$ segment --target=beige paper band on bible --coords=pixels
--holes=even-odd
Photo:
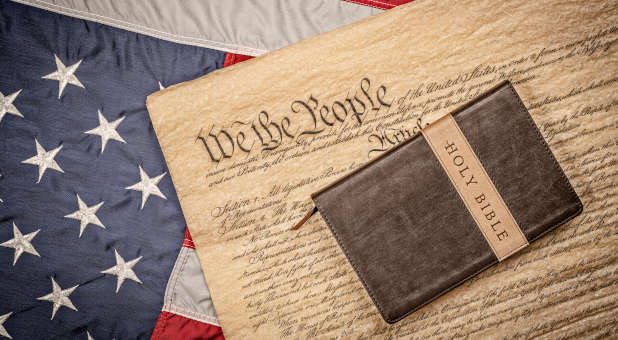
[[[468,210],[499,261],[503,260],[529,244],[527,240],[497,189],[451,114],[448,114],[421,131],[423,135],[453,184]]]

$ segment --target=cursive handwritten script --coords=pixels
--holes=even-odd
[[[148,107],[175,184],[226,338],[346,339],[541,338],[591,338],[616,337],[618,302],[618,256],[615,250],[618,239],[618,109],[616,65],[618,61],[618,7],[605,1],[550,0],[535,2],[515,0],[501,3],[485,0],[460,1],[421,1],[368,19],[360,23],[270,53],[248,65],[240,65],[153,95]],[[374,157],[418,133],[415,122],[422,114],[424,122],[432,122],[505,79],[510,79],[585,206],[581,216],[543,236],[513,256],[483,272],[395,324],[386,324],[319,213],[297,231],[288,230],[312,208],[310,194],[362,165]],[[229,88],[221,84],[243,84],[229,97]],[[392,169],[383,168],[383,176],[392,175]]]
[[[373,89],[369,78],[361,78],[359,88],[350,96],[349,91],[343,100],[335,100],[329,103],[321,103],[319,99],[310,94],[307,100],[293,100],[290,105],[290,113],[286,114],[278,121],[271,119],[271,115],[265,110],[260,111],[254,118],[248,121],[234,121],[227,127],[220,127],[213,125],[209,128],[207,134],[202,127],[195,140],[200,142],[211,162],[218,163],[227,158],[231,158],[240,152],[248,154],[255,150],[263,152],[277,149],[287,140],[299,142],[302,138],[324,132],[326,128],[340,125],[349,117],[360,126],[363,122],[365,116],[372,112],[377,113],[383,108],[389,108],[392,104],[385,98],[387,90],[386,86],[380,85]],[[300,124],[296,121],[303,120]]]

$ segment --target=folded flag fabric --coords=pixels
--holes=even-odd
[[[178,44],[6,1],[0,1],[0,338],[27,339],[55,338],[88,339],[150,339],[156,324],[158,337],[174,329],[185,338],[211,338],[222,337],[189,237],[185,237],[186,224],[145,106],[146,96],[164,86],[195,78],[223,66],[226,53],[204,48]]]
[[[288,45],[298,41],[357,21],[409,0],[361,0],[357,1],[327,0],[236,0],[215,1],[193,0],[172,1],[168,0],[13,0],[18,2],[60,13],[167,40],[190,45],[205,47],[238,54],[256,56]]]

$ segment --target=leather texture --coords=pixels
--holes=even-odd
[[[386,322],[394,323],[492,265],[499,262],[429,145],[421,135],[417,135],[350,174],[312,195],[315,204]],[[582,205],[511,84],[506,82],[454,112],[453,116],[529,242],[578,215],[582,209]]]

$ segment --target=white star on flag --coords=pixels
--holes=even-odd
[[[54,159],[58,153],[62,149],[62,145],[50,151],[46,151],[40,144],[35,137],[35,142],[37,155],[23,161],[21,162],[25,164],[37,165],[39,168],[39,174],[38,178],[37,183],[40,183],[42,177],[47,169],[52,169],[64,173],[64,172],[57,163]]]
[[[98,114],[99,126],[93,129],[84,132],[87,134],[100,135],[102,144],[101,153],[102,154],[108,141],[111,139],[124,143],[127,142],[120,136],[116,130],[119,124],[123,121],[125,117],[122,117],[109,123],[98,109]]]
[[[3,325],[6,320],[11,316],[12,312],[10,312],[1,316],[0,317],[0,336],[6,337],[7,338],[12,339],[12,338],[7,331]]]
[[[15,248],[13,265],[15,265],[17,261],[24,252],[40,257],[40,255],[31,243],[34,237],[39,233],[40,229],[30,233],[23,235],[22,234],[14,222],[13,223],[13,228],[14,238],[7,241],[1,244],[0,245],[1,246],[9,248]]]
[[[79,237],[81,238],[83,232],[88,224],[93,224],[102,228],[106,228],[95,214],[104,203],[104,201],[92,206],[88,207],[81,199],[77,193],[78,210],[70,214],[64,216],[65,218],[69,218],[73,219],[80,220],[80,230]]]
[[[54,317],[59,308],[63,306],[77,311],[77,308],[73,304],[69,298],[69,296],[79,285],[63,290],[55,281],[53,277],[51,277],[52,285],[52,291],[50,294],[37,298],[37,300],[42,300],[52,302],[53,306],[51,319],[53,320]]]
[[[67,68],[58,57],[58,56],[54,54],[57,71],[44,76],[41,78],[46,79],[57,80],[59,83],[59,91],[58,98],[60,98],[67,84],[75,85],[82,88],[86,88],[84,86],[73,73],[77,70],[83,59],[72,65]]]
[[[5,97],[1,91],[0,94],[0,123],[3,118],[7,113],[23,118],[23,115],[19,111],[14,105],[13,102],[22,90],[21,89],[11,94],[6,96]]]
[[[166,173],[165,172],[155,177],[151,178],[148,176],[146,172],[142,169],[141,165],[138,165],[139,169],[140,177],[140,182],[133,185],[125,188],[129,190],[142,191],[142,201],[141,208],[142,210],[148,198],[151,194],[158,196],[164,199],[167,199],[165,195],[160,191],[157,185]]]
[[[114,249],[115,253],[116,262],[116,266],[112,267],[101,272],[105,274],[116,275],[118,280],[117,279],[117,283],[116,294],[118,292],[125,279],[130,279],[139,283],[142,284],[142,282],[135,273],[132,268],[142,259],[142,256],[139,257],[127,262],[119,255],[116,249]]]

